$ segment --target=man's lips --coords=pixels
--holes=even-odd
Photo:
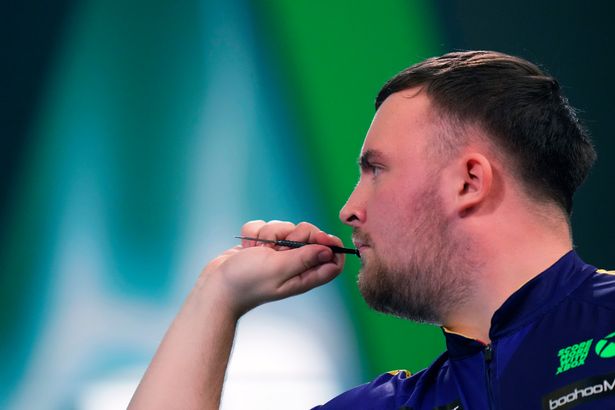
[[[364,249],[368,247],[368,245],[359,243],[356,243],[355,246],[360,252]]]
[[[356,248],[360,251],[365,248],[369,247],[369,245],[368,243],[361,240],[355,239],[353,239],[353,243],[355,247]]]

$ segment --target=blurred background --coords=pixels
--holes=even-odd
[[[349,242],[349,232],[336,217],[358,176],[356,158],[373,113],[373,100],[381,85],[396,72],[429,56],[460,49],[492,49],[527,57],[555,75],[593,134],[600,158],[588,182],[577,195],[573,220],[576,246],[582,257],[600,267],[615,268],[613,171],[609,159],[615,152],[610,123],[614,110],[612,10],[606,2],[552,1],[548,2],[400,1],[317,2],[304,0],[188,0],[177,2],[150,0],[28,0],[3,3],[0,24],[2,43],[0,133],[0,409],[124,409],[172,318],[207,260],[237,243],[233,237],[249,219],[309,220]],[[256,309],[241,320],[222,408],[300,409],[319,404],[341,391],[389,370],[403,368],[416,371],[429,364],[444,348],[440,330],[393,319],[368,310],[355,286],[358,261],[351,259],[340,279],[311,293]]]

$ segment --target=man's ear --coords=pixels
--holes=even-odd
[[[477,153],[470,153],[460,157],[454,178],[456,186],[456,204],[457,212],[462,216],[466,216],[474,211],[483,204],[491,191],[493,180],[493,169],[491,163],[484,155]]]

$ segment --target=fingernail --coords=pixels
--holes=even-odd
[[[329,251],[322,251],[318,254],[318,258],[319,262],[324,263],[329,261],[332,259],[333,253]]]

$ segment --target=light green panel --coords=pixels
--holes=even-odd
[[[426,2],[388,1],[378,3],[366,0],[351,2],[326,2],[273,0],[269,1],[254,1],[256,13],[261,16],[260,27],[279,59],[287,89],[287,96],[294,106],[298,135],[293,137],[302,138],[311,157],[312,171],[321,188],[321,200],[330,217],[327,226],[348,243],[350,239],[350,230],[337,222],[337,214],[356,182],[358,175],[356,162],[363,139],[374,112],[373,103],[377,91],[388,78],[405,67],[429,56],[439,54],[438,35],[430,5]],[[356,273],[360,265],[356,259],[349,258],[345,271],[340,279],[365,357],[364,368],[368,377],[396,368],[406,368],[415,371],[428,365],[444,348],[439,328],[417,325],[375,313],[366,306],[356,288]]]

